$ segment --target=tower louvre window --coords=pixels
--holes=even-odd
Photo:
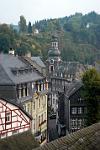
[[[53,72],[54,68],[54,66],[51,66],[51,72]]]

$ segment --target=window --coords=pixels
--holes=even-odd
[[[36,82],[35,87],[35,91],[38,91],[38,82]]]
[[[21,98],[21,89],[17,90],[19,91],[18,94],[19,96],[17,97]]]
[[[51,64],[54,64],[54,60],[52,58],[50,61]]]
[[[41,122],[43,122],[43,113],[41,116]]]
[[[45,90],[45,83],[43,83],[43,90]]]
[[[80,102],[83,100],[80,96],[78,99],[79,103]]]
[[[26,110],[26,105],[23,105],[24,110]]]
[[[33,101],[33,110],[35,110],[35,101]]]
[[[39,91],[41,91],[41,84],[39,84]]]
[[[78,127],[80,128],[82,125],[82,119],[78,119]]]
[[[27,105],[27,110],[30,115],[30,104]]]
[[[41,122],[40,117],[39,115],[39,126]]]
[[[87,107],[84,107],[84,114],[87,114]]]
[[[35,119],[33,119],[33,128],[35,131]]]
[[[39,97],[38,106],[40,109],[40,99]]]
[[[21,97],[21,85],[18,85],[17,88],[17,93],[19,100]]]
[[[24,90],[22,85],[21,88],[21,97],[24,97]]]
[[[53,104],[55,104],[55,99],[53,97]]]
[[[25,96],[28,96],[29,94],[29,90],[27,84],[25,86]]]
[[[78,114],[82,114],[82,107],[79,107],[78,110]]]
[[[61,77],[63,77],[63,74],[61,72]]]
[[[34,83],[32,83],[32,89],[36,88],[35,87]]]
[[[56,105],[58,105],[58,99],[56,99]]]
[[[71,126],[72,128],[76,128],[77,126],[77,119],[71,119]]]
[[[52,84],[55,84],[55,79],[52,79]]]
[[[43,108],[46,107],[46,96],[43,96]]]
[[[6,112],[6,114],[5,119],[6,123],[10,123],[11,121],[11,112]]]
[[[51,72],[53,72],[54,68],[55,67],[51,66]]]
[[[18,85],[17,89],[18,88],[17,92],[18,90],[18,98],[21,98],[29,95],[29,90],[27,84],[20,84],[22,85]]]
[[[43,91],[44,90],[43,83],[41,85],[41,91]]]
[[[46,82],[45,85],[45,89],[48,90],[48,82]]]
[[[77,107],[72,107],[71,112],[73,114],[77,114]]]

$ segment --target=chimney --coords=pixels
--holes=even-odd
[[[10,48],[9,50],[9,54],[14,55],[15,53],[13,48]]]

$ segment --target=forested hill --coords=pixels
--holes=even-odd
[[[45,34],[46,39],[50,37],[48,36],[56,32],[58,35],[60,43],[60,48],[62,51],[62,56],[64,60],[77,60],[85,63],[89,63],[93,62],[96,57],[97,59],[98,54],[100,54],[100,15],[95,13],[96,12],[92,12],[83,16],[81,13],[77,13],[68,17],[67,16],[63,18],[55,19],[43,20],[35,23],[35,27],[42,33]]]
[[[15,27],[18,29],[17,32],[13,25],[9,26],[5,25],[7,24],[0,25],[0,51],[8,52],[9,48],[11,47],[15,49],[16,53],[23,54],[27,52],[27,51],[31,51],[33,55],[41,55],[45,60],[47,57],[48,50],[50,46],[51,37],[55,34],[58,35],[59,41],[59,48],[61,51],[62,56],[63,60],[68,61],[73,61],[71,60],[79,61],[83,63],[92,63],[96,60],[94,59],[99,59],[100,53],[100,15],[94,12],[92,12],[83,16],[81,13],[77,13],[68,17],[67,16],[63,18],[42,20],[37,22],[36,23],[32,25],[30,21],[28,25],[26,25],[26,20],[24,16],[20,16],[20,20],[18,24],[19,25]],[[39,33],[37,34],[35,33],[36,29],[38,29]]]

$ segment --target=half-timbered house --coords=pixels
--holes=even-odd
[[[0,138],[5,138],[9,136],[13,136],[12,135],[24,132],[30,129],[31,129],[31,125],[32,117],[26,113],[19,105],[12,103],[14,102],[9,102],[8,100],[1,98],[0,99]]]

